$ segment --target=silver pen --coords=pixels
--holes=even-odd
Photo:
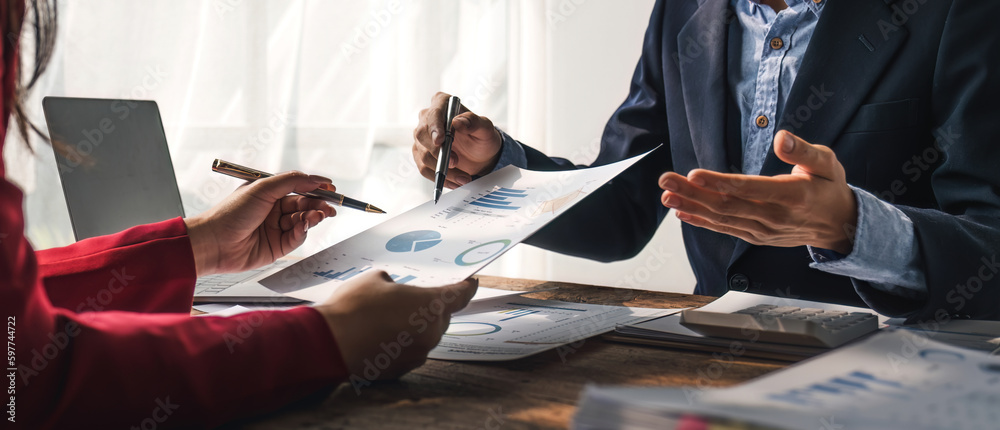
[[[454,133],[452,127],[452,122],[459,113],[461,106],[461,102],[459,98],[455,96],[449,96],[445,121],[445,134],[444,141],[439,151],[435,175],[434,202],[437,203],[442,193],[445,182],[450,161],[450,155],[454,137]]]

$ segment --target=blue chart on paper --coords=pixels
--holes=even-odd
[[[396,283],[403,284],[414,280],[417,279],[416,277],[411,275],[403,276],[390,274],[390,276]]]
[[[482,322],[452,322],[449,327],[445,335],[454,336],[478,336],[491,334],[501,331],[501,327],[495,324]]]
[[[487,208],[505,210],[519,210],[520,206],[515,205],[518,199],[522,199],[528,196],[525,190],[510,189],[501,187],[471,202],[470,205]]]
[[[386,249],[391,252],[401,253],[408,252],[417,252],[428,249],[442,242],[440,233],[430,230],[419,230],[401,234],[389,240],[386,244]]]
[[[313,272],[313,275],[327,279],[345,281],[361,273],[363,273],[371,269],[371,266],[367,266],[362,268],[355,267],[339,272],[332,270]],[[412,275],[403,276],[392,274],[389,276],[397,283],[406,283],[417,279],[417,277]]]
[[[352,267],[349,269],[343,271],[335,272],[334,270],[330,270],[319,272],[313,272],[314,275],[325,278],[333,280],[338,280],[345,281],[357,275],[366,271],[372,267],[368,266],[361,269],[360,270],[356,267]]]

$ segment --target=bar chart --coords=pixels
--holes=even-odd
[[[481,197],[478,198],[469,203],[471,205],[485,208],[515,211],[522,207],[515,204],[520,200],[528,197],[527,190],[498,187],[498,188]]]
[[[370,266],[366,266],[359,269],[358,267],[351,267],[350,269],[339,271],[330,270],[313,272],[315,276],[332,280],[346,281],[373,268]],[[413,275],[402,275],[390,274],[390,276],[396,283],[407,283],[415,280],[418,278]]]

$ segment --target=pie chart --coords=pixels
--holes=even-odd
[[[449,327],[445,335],[452,336],[474,336],[487,335],[501,331],[501,327],[498,325],[490,323],[478,322],[452,322]]]
[[[401,253],[410,252],[419,252],[430,248],[442,242],[440,233],[430,230],[419,230],[401,234],[390,239],[386,244],[386,249],[391,252]]]
[[[454,262],[460,266],[470,266],[482,263],[497,255],[506,249],[512,242],[506,239],[502,239],[481,244],[467,250],[457,256]]]

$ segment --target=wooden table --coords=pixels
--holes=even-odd
[[[482,429],[567,428],[586,384],[665,386],[726,386],[738,383],[784,367],[786,363],[742,357],[724,356],[611,342],[597,337],[586,340],[577,348],[548,351],[528,358],[506,362],[453,362],[432,360],[397,381],[379,382],[363,389],[359,396],[347,382],[322,398],[307,399],[268,416],[233,424],[229,428],[272,429],[338,429],[342,428],[411,429]],[[481,276],[480,286],[512,290],[533,291],[552,288],[557,289],[528,294],[524,297],[582,303],[658,308],[701,306],[711,301],[713,297]]]

